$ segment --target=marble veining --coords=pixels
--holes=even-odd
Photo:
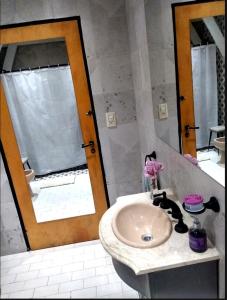
[[[149,193],[141,193],[124,196],[117,198],[117,202],[103,215],[99,225],[99,235],[101,243],[105,249],[112,257],[125,264],[134,270],[135,274],[138,275],[184,266],[219,259],[219,253],[215,247],[208,241],[208,248],[206,252],[200,253],[193,252],[188,245],[189,240],[188,237],[188,233],[180,234],[173,229],[170,238],[164,243],[154,248],[142,249],[131,247],[118,240],[112,230],[111,221],[116,209],[130,203],[138,202],[144,202],[146,203],[151,201]],[[184,216],[184,222],[190,227],[192,224],[192,217],[184,211],[181,206],[181,210]],[[165,189],[168,195],[171,199],[176,201],[179,206],[180,203],[173,194],[172,189]],[[170,217],[170,218],[174,227],[176,221]]]

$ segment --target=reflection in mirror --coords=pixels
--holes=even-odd
[[[152,22],[152,18],[148,19],[149,27],[147,34],[150,54],[152,95],[154,122],[156,134],[162,141],[181,154],[187,159],[223,186],[225,186],[224,139],[225,125],[225,59],[224,55],[225,45],[225,24],[224,1],[168,1],[153,0],[153,10],[160,10],[166,18],[158,16]],[[172,8],[172,16],[170,10],[170,4]],[[167,105],[166,111],[163,104]],[[208,61],[213,62],[208,65]]]
[[[196,128],[196,153],[199,167],[208,174],[215,177],[218,182],[224,185],[225,160],[225,139],[224,135],[225,129],[225,87],[224,42],[224,30],[225,16],[215,16],[196,20],[192,20],[190,28],[191,38],[191,55],[192,69],[193,89],[195,124]]]
[[[1,77],[20,153],[26,179],[28,183],[37,222],[43,222],[90,214],[94,214],[95,210],[89,174],[85,152],[81,146],[83,142],[70,68],[65,42],[61,39],[11,45],[3,45],[1,49]]]

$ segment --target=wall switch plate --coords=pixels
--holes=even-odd
[[[115,112],[107,112],[106,115],[106,123],[107,127],[116,127],[117,125],[116,119],[116,115]]]
[[[168,108],[167,103],[163,103],[159,104],[159,119],[168,118]]]

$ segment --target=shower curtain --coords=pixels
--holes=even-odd
[[[4,89],[20,151],[21,157],[27,157],[32,169],[34,169],[37,175],[41,175],[82,165],[86,163],[85,150],[81,148],[82,138],[77,109],[75,103],[75,97],[70,68],[68,65],[67,67],[60,67],[3,74],[2,76]]]
[[[208,146],[209,136],[210,133],[209,128],[218,125],[218,108],[217,85],[216,58],[216,45],[212,44],[200,46],[191,48],[192,66],[193,87],[194,103],[195,125],[201,127],[196,130],[196,149],[202,148]]]

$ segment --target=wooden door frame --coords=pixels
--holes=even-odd
[[[92,190],[96,195],[100,192],[101,201],[95,201],[96,214],[90,216],[93,222],[99,220],[104,211],[110,206],[105,176],[105,172],[103,162],[94,105],[91,88],[83,40],[80,17],[76,16],[74,17],[28,22],[17,24],[9,24],[0,26],[0,44],[11,44],[23,41],[41,41],[46,39],[63,37],[65,39],[70,65],[76,99],[83,97],[88,97],[87,102],[88,106],[76,103],[79,114],[84,114],[91,109],[92,117],[87,117],[88,126],[80,121],[84,141],[94,140],[96,151],[95,162],[92,158],[87,161],[89,167],[97,166],[97,159],[99,163],[99,167],[90,175],[99,177],[103,184],[98,186],[92,184]],[[53,226],[57,226],[62,234],[64,229],[60,228],[65,226],[66,222],[72,224],[68,228],[80,228],[80,223],[84,216],[76,217],[79,223],[75,225],[75,218],[69,218],[39,223],[36,222],[34,211],[28,186],[24,173],[16,138],[7,105],[2,84],[0,82],[1,120],[0,135],[3,155],[5,159],[9,180],[13,185],[15,200],[18,205],[23,221],[22,225],[25,229],[29,242],[28,248],[35,249],[60,245],[56,241],[49,245],[44,242],[41,246],[33,240],[31,243],[31,235],[37,235],[40,243],[41,233],[44,225]],[[79,241],[85,241],[87,238],[87,232],[75,232]],[[91,229],[89,232],[93,239],[98,238],[98,226],[96,226],[96,235],[91,227],[89,221],[86,226]],[[72,243],[72,234],[68,237],[66,237],[62,244]],[[78,65],[82,68],[82,72],[75,72]],[[90,153],[90,149],[85,149],[87,156],[92,157]],[[41,25],[44,30],[42,33],[36,25]],[[29,223],[33,226],[32,230],[28,231]],[[21,209],[26,205],[28,212]],[[12,36],[6,34],[9,28]],[[3,128],[2,123],[7,129],[7,133]],[[11,29],[17,30],[15,35]],[[73,32],[74,36],[69,36]],[[26,38],[31,35],[30,39]],[[79,53],[76,57],[75,53]],[[47,32],[50,32],[49,36]]]
[[[198,1],[175,3],[172,4],[174,35],[175,62],[177,97],[178,126],[179,140],[179,145],[180,153],[183,154],[189,153],[196,158],[196,137],[195,130],[190,130],[190,138],[185,138],[185,125],[190,124],[190,126],[198,126],[195,124],[194,111],[193,88],[192,73],[190,35],[190,21],[193,19],[219,15],[225,15],[225,1],[219,1],[207,0],[207,2],[202,1]],[[183,95],[184,99],[180,100]]]

